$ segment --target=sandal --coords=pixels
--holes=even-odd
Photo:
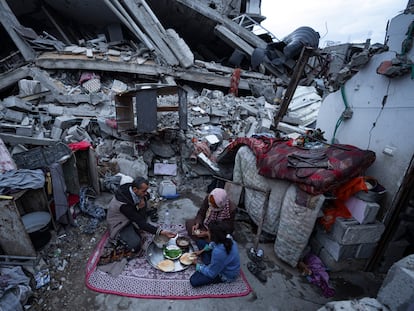
[[[263,283],[265,283],[267,282],[267,278],[265,274],[263,274],[262,270],[257,266],[258,265],[252,262],[249,262],[247,265],[248,270],[255,276],[256,276],[256,278]]]
[[[255,252],[253,254],[251,250],[249,251],[248,249],[247,253],[248,257],[252,262],[256,264],[256,266],[262,270],[265,270],[266,268],[266,264],[264,262],[262,257],[257,256]]]

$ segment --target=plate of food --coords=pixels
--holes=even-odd
[[[173,261],[169,259],[164,259],[166,260],[163,260],[157,264],[157,268],[162,271],[165,272],[171,272],[175,270],[175,265]]]
[[[182,254],[179,260],[180,260],[181,263],[185,265],[191,265],[196,258],[197,258],[197,255],[195,253],[191,253],[187,252],[187,253]]]
[[[181,248],[176,245],[167,245],[163,250],[163,254],[165,258],[172,260],[178,259],[182,254],[182,252]]]

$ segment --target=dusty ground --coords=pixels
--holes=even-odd
[[[93,305],[95,298],[98,293],[91,291],[85,287],[85,266],[91,253],[106,229],[106,224],[104,220],[99,224],[96,230],[91,234],[83,232],[88,220],[88,216],[80,215],[76,218],[78,223],[78,227],[68,226],[65,230],[61,230],[57,233],[53,231],[53,235],[51,241],[38,253],[49,266],[50,282],[35,291],[33,297],[29,300],[30,310],[76,310],[80,311],[93,310]]]

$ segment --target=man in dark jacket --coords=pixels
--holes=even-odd
[[[152,234],[163,235],[172,238],[176,236],[176,234],[158,227],[154,226],[147,222],[147,206],[149,181],[142,177],[136,177],[133,182],[121,185],[115,194],[109,205],[107,216],[107,221],[110,233],[110,237],[111,241],[115,242],[119,241],[132,251],[137,252],[142,248],[142,240],[140,230],[143,230]]]

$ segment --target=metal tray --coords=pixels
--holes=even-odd
[[[159,262],[166,259],[163,254],[163,250],[157,247],[154,242],[151,242],[148,247],[146,251],[146,257],[149,263],[155,268],[161,271],[157,266]],[[178,259],[174,260],[173,259],[175,267],[173,271],[170,272],[177,272],[182,271],[188,268],[189,266],[190,265],[185,265],[180,262],[178,257]],[[190,243],[189,252],[193,252],[194,250],[191,244]]]

